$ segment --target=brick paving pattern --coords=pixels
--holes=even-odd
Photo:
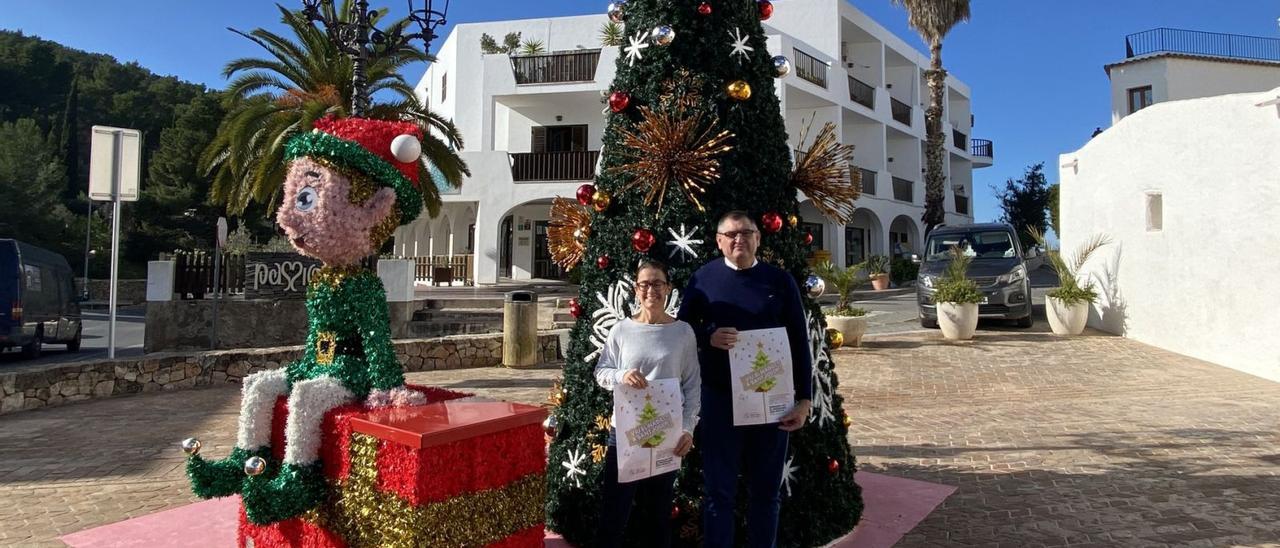
[[[866,338],[863,348],[838,350],[836,357],[847,407],[854,420],[849,438],[866,470],[959,486],[956,492],[902,541],[899,546],[1280,546],[1280,512],[1280,385],[1112,336],[1061,339],[1039,333],[983,331],[973,343],[945,343],[935,332]],[[191,434],[203,439],[207,456],[222,457],[233,442],[239,391],[223,388],[133,396],[20,413],[0,418],[0,545],[60,546],[60,535],[192,502],[175,442]],[[410,380],[505,399],[541,404],[559,369],[512,370],[489,368],[413,373]]]

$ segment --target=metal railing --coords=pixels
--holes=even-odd
[[[515,78],[517,84],[543,84],[593,81],[600,56],[600,49],[569,52],[511,56],[510,60]]]
[[[438,256],[425,256],[411,257],[415,264],[415,280],[439,284],[448,284],[454,281],[462,281],[467,285],[474,285],[473,273],[474,255]]]
[[[851,166],[851,169],[861,173],[861,184],[862,194],[876,196],[876,182],[877,172],[872,170],[855,166]]]
[[[540,181],[584,181],[593,179],[599,151],[572,151],[568,152],[509,153],[513,180],[517,182]]]
[[[1167,28],[1157,28],[1125,36],[1126,56],[1130,58],[1151,53],[1167,52],[1246,59],[1273,61],[1280,61],[1280,39]]]
[[[968,150],[968,136],[958,130],[953,129],[952,134],[952,140],[954,147],[962,151]]]
[[[971,140],[969,149],[972,156],[989,158],[993,158],[993,146],[992,141],[984,139],[975,139],[977,138]]]
[[[907,126],[912,126],[912,107],[909,105],[895,98],[891,98],[891,111],[893,119]]]
[[[969,214],[969,198],[966,196],[958,194],[954,195],[955,203],[955,213],[967,215]]]
[[[875,88],[849,74],[848,80],[850,100],[868,108],[874,110],[875,106]]]
[[[892,177],[893,191],[893,199],[896,200],[910,203],[914,203],[914,182],[909,180],[904,179],[897,177]]]
[[[808,54],[798,49],[793,49],[794,62],[797,76],[826,89],[827,85],[827,72],[828,68],[827,64]]]

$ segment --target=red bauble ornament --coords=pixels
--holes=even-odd
[[[703,2],[698,6],[697,10],[700,15],[707,16],[712,13],[712,8],[710,4],[706,2]]]
[[[774,8],[772,3],[767,0],[760,0],[758,4],[759,17],[762,22],[769,19],[773,13]]]
[[[582,308],[577,298],[571,298],[568,304],[570,313],[575,319],[580,317],[582,313]]]
[[[806,233],[804,237],[804,243],[806,246],[811,245],[814,241],[814,237],[812,233]]]
[[[673,505],[670,516],[672,520],[678,519],[681,513],[679,505]]]
[[[588,206],[593,204],[594,197],[596,190],[595,185],[589,184],[584,184],[578,187],[576,191],[576,199],[581,205]]]
[[[606,255],[598,257],[596,262],[598,269],[602,270],[607,269],[610,263],[610,257]]]
[[[767,212],[762,217],[762,227],[766,232],[775,233],[782,229],[784,221],[782,216],[776,212]]]
[[[828,465],[828,470],[831,475],[834,475],[838,473],[840,468],[840,462],[836,459],[830,459]]]
[[[614,91],[609,96],[608,100],[610,108],[614,113],[619,113],[627,109],[630,103],[630,97],[629,93],[621,91]]]
[[[656,242],[656,238],[652,232],[647,229],[639,228],[634,231],[631,240],[632,246],[637,252],[646,253]]]

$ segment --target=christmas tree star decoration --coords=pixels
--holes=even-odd
[[[661,210],[667,190],[673,182],[678,184],[688,199],[701,211],[706,211],[699,198],[710,184],[720,178],[718,156],[733,149],[727,142],[734,136],[727,130],[716,131],[715,121],[705,123],[702,113],[687,113],[679,108],[664,112],[656,112],[647,107],[641,107],[642,119],[634,129],[619,129],[625,149],[619,155],[628,160],[626,164],[610,168],[609,173],[623,173],[631,176],[631,181],[622,186],[625,192],[641,185],[649,187],[643,202]]]
[[[750,59],[749,53],[755,51],[752,47],[746,44],[751,35],[742,35],[739,28],[735,27],[734,31],[729,33],[732,40],[730,57],[734,59],[736,55],[741,55],[741,59],[736,59],[740,62],[745,59]]]
[[[822,128],[807,150],[797,156],[791,177],[792,184],[812,200],[814,206],[825,216],[843,226],[851,221],[854,211],[854,202],[861,194],[861,171],[850,169],[854,146],[838,143],[835,125],[829,122]],[[810,126],[806,125],[800,136],[800,144],[804,143]]]
[[[567,479],[573,481],[578,488],[582,488],[581,478],[586,476],[586,472],[583,467],[587,454],[575,449],[570,449],[568,456],[568,460],[561,462],[562,466],[566,469],[565,475]]]
[[[628,62],[628,66],[634,66],[635,60],[642,60],[642,50],[651,46],[647,42],[646,32],[640,31],[633,37],[628,38],[630,44],[624,48]]]
[[[798,471],[798,467],[793,465],[792,460],[793,462],[794,457],[789,457],[784,466],[782,481],[782,487],[785,492],[786,496],[791,497],[791,483],[794,478],[794,474]]]
[[[672,246],[668,257],[674,259],[678,253],[691,259],[699,258],[697,252],[693,249],[693,245],[701,245],[705,241],[701,239],[692,239],[696,234],[697,229],[686,229],[685,223],[681,223],[678,234],[674,229],[667,228],[673,238],[667,245]]]
[[[566,270],[570,270],[580,262],[585,252],[586,239],[590,234],[590,217],[587,209],[574,201],[560,197],[554,199],[551,211],[551,220],[547,228],[547,233],[549,248],[553,261]]]

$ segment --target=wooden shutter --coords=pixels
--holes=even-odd
[[[547,127],[537,126],[532,127],[531,146],[531,152],[538,153],[542,153],[546,152],[547,138]]]

